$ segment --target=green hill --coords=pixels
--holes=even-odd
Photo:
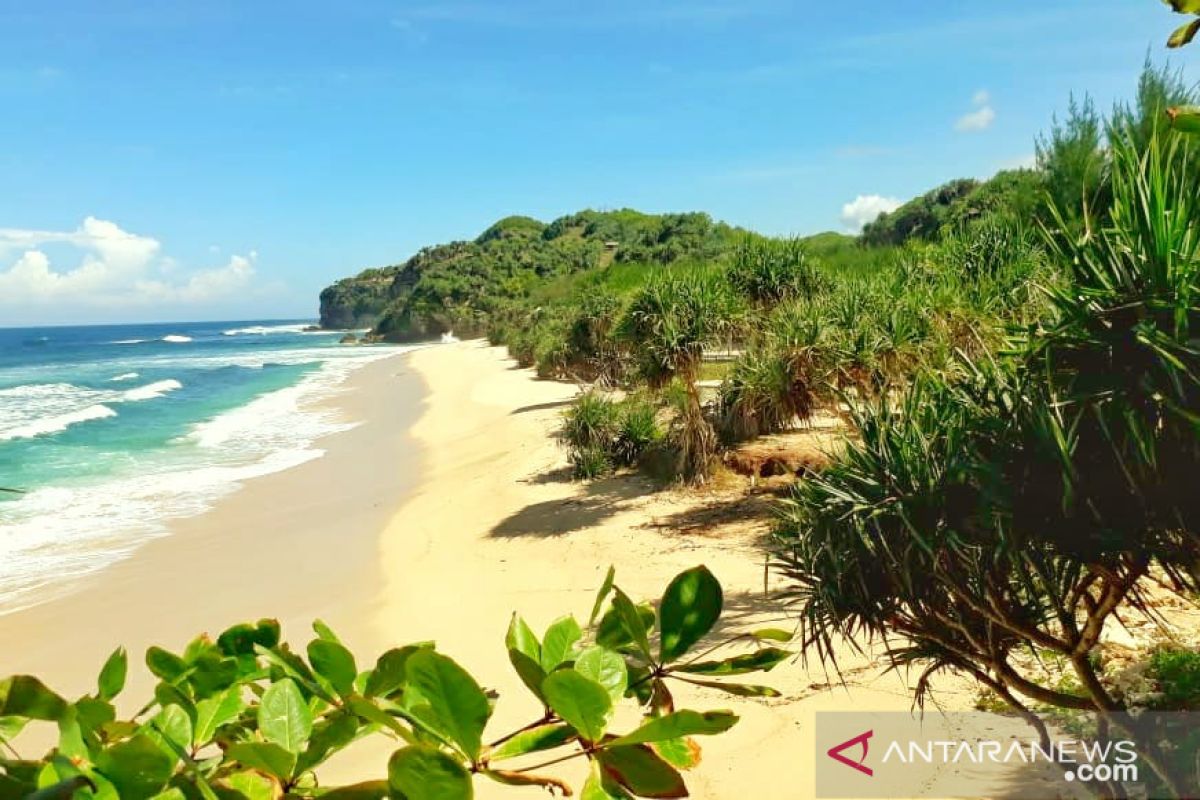
[[[524,298],[536,287],[554,279],[614,263],[668,264],[681,260],[708,260],[725,253],[742,231],[701,213],[652,215],[627,209],[604,212],[587,210],[544,223],[528,217],[510,216],[497,222],[472,241],[458,241],[425,248],[402,264],[371,269],[327,287],[320,295],[320,316],[322,328],[371,328],[388,341],[409,341],[432,337],[451,330],[465,336],[483,335],[491,312],[513,300]]]

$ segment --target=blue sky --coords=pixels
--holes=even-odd
[[[1031,159],[1034,139],[1072,92],[1090,92],[1103,108],[1130,93],[1146,53],[1165,61],[1164,39],[1179,19],[1154,0],[1008,0],[1002,3],[907,0],[885,3],[787,3],[770,0],[615,0],[605,3],[535,0],[482,2],[174,0],[170,1],[0,3],[0,175],[0,324],[313,316],[320,287],[362,268],[401,261],[424,244],[474,236],[496,218],[518,212],[547,220],[580,209],[630,206],[649,211],[694,210],[771,234],[803,234],[848,227],[843,208],[860,197],[905,199],[956,176],[984,176]],[[1175,58],[1193,77],[1200,50]],[[866,199],[849,211],[875,210],[880,201]]]

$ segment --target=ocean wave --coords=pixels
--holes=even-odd
[[[117,412],[102,404],[96,404],[74,411],[54,416],[44,417],[20,426],[0,431],[0,441],[35,437],[63,431],[72,425],[92,420],[108,418],[117,416]]]
[[[223,331],[223,335],[227,336],[248,335],[257,335],[261,336],[278,333],[303,333],[314,326],[310,323],[297,323],[299,324],[259,325],[231,329]]]
[[[109,344],[124,345],[128,345],[145,343],[151,341],[151,339],[137,338],[133,339],[114,340]]]
[[[110,382],[121,382],[138,378],[140,376],[138,372],[127,372],[115,376],[109,379]]]
[[[182,389],[182,383],[174,379],[166,379],[123,392],[121,399],[127,401],[139,401],[157,398],[175,390]]]
[[[193,341],[192,337],[178,334],[169,334],[162,337],[161,341],[169,343],[187,343]]]

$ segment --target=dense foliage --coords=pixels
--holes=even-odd
[[[572,615],[560,618],[540,638],[515,614],[504,641],[512,666],[533,697],[534,721],[488,743],[484,735],[497,698],[430,641],[385,651],[370,669],[360,671],[354,656],[325,624],[313,624],[317,635],[301,655],[282,642],[277,621],[232,626],[214,641],[202,635],[177,654],[154,646],[146,652],[145,664],[157,680],[153,695],[131,719],[118,718],[114,702],[125,686],[128,664],[125,651],[119,648],[100,669],[95,692],[70,702],[32,676],[18,675],[0,682],[0,798],[97,798],[129,800],[269,800],[280,796],[357,800],[389,797],[410,800],[470,800],[475,776],[513,787],[540,787],[570,794],[570,787],[542,770],[568,759],[585,757],[592,766],[581,796],[590,800],[688,796],[681,772],[698,764],[700,749],[693,737],[723,734],[739,720],[732,712],[676,709],[670,687],[675,680],[740,696],[775,696],[773,689],[726,680],[771,669],[790,655],[769,643],[789,640],[789,633],[772,629],[726,637],[695,653],[722,616],[722,587],[704,566],[674,577],[657,606],[633,603],[607,573],[585,629]],[[368,737],[385,737],[396,742],[384,777],[350,786],[325,786],[319,770],[330,757]],[[58,742],[42,758],[21,757],[21,730],[47,724],[57,726]],[[613,711],[624,702],[642,709],[642,721],[625,732],[613,731]],[[716,651],[738,642],[755,644],[753,651],[714,657]]]
[[[460,241],[423,249],[402,265],[369,270],[325,289],[321,296],[321,323],[325,328],[374,326],[376,335],[395,341],[428,338],[450,331],[469,336],[485,333],[494,313],[510,302],[528,297],[533,288],[548,280],[583,272],[611,263],[671,264],[682,259],[708,259],[723,253],[734,239],[735,230],[701,213],[650,215],[626,209],[612,212],[586,211],[558,219],[548,225],[527,217],[509,217],[494,224],[473,241]]]

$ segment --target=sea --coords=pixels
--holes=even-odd
[[[0,329],[0,488],[0,507],[0,615],[56,597],[79,578],[129,555],[143,542],[166,534],[170,519],[200,513],[248,479],[286,469],[324,455],[316,444],[321,437],[354,426],[321,400],[342,391],[346,376],[366,364],[397,352],[387,345],[351,346],[339,344],[341,333],[313,330],[312,320],[254,321]]]

